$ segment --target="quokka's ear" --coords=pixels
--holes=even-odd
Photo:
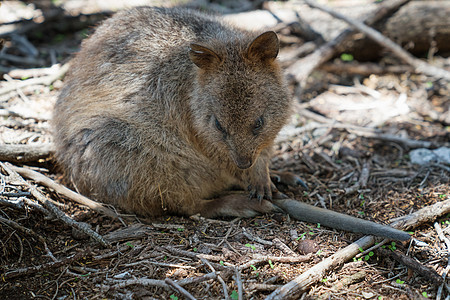
[[[268,31],[258,36],[249,46],[247,52],[247,57],[254,61],[271,62],[276,59],[279,51],[279,41],[276,33],[272,31]]]
[[[190,60],[201,69],[207,70],[216,69],[220,65],[222,61],[221,57],[212,50],[206,47],[196,44],[191,44],[189,54]]]

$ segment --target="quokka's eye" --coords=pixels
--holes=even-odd
[[[264,120],[262,116],[258,118],[255,122],[255,124],[253,130],[255,134],[262,129],[262,128],[264,124]]]

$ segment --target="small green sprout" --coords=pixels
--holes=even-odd
[[[246,244],[245,245],[245,246],[251,248],[253,250],[257,249],[256,248],[255,246],[248,243]]]
[[[340,55],[342,56],[340,57],[342,61],[349,62],[353,61],[354,59],[353,55],[352,54],[344,53]]]

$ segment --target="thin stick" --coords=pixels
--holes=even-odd
[[[377,251],[381,253],[385,257],[389,256],[397,261],[402,264],[413,270],[436,285],[440,285],[444,283],[443,278],[434,270],[423,265],[412,258],[406,256],[398,251],[394,251],[388,250],[381,248],[380,247]]]
[[[243,300],[243,285],[239,268],[235,268],[235,273],[234,278],[236,282],[236,284],[238,288],[238,300]]]
[[[355,31],[349,28],[340,33],[337,37],[325,44],[309,55],[299,60],[290,66],[287,71],[288,73],[293,75],[302,86],[311,72],[323,63],[331,59],[335,55],[338,50],[338,46],[344,43],[349,38],[350,38]],[[365,20],[363,20],[366,24],[371,25],[378,21],[390,13],[409,2],[411,0],[395,0],[391,1],[387,1],[380,6],[373,14]]]
[[[31,267],[18,269],[2,274],[1,277],[4,280],[32,274],[45,270],[50,269],[55,269],[72,263],[73,262],[78,260],[89,254],[90,253],[79,252],[78,253],[71,257],[59,261],[53,262]]]
[[[3,169],[9,173],[9,175],[14,177],[25,186],[29,189],[32,195],[40,202],[54,215],[60,220],[66,224],[85,233],[87,235],[91,237],[105,247],[109,247],[109,243],[105,241],[101,235],[94,231],[85,223],[76,222],[59,209],[40,192],[33,186],[25,180],[16,172],[9,166],[13,166],[8,163],[9,167],[4,163],[0,163]]]
[[[353,27],[392,52],[402,60],[415,68],[416,72],[421,73],[438,78],[443,78],[450,81],[450,72],[447,71],[441,68],[436,67],[416,58],[397,44],[374,29],[361,22],[348,17],[325,6],[316,3],[310,0],[305,0],[305,3],[312,7],[316,8],[344,21]]]
[[[92,200],[71,190],[66,187],[59,184],[42,174],[27,168],[19,167],[11,165],[9,167],[14,171],[25,177],[33,180],[37,183],[45,186],[52,189],[59,194],[65,196],[73,201],[86,206],[100,213],[108,216],[114,218],[118,218],[117,214],[113,211],[102,204]]]
[[[340,250],[331,256],[325,259],[282,287],[278,288],[267,297],[266,300],[279,299],[287,299],[296,295],[302,294],[304,292],[313,284],[324,278],[329,270],[333,269],[341,265],[346,261],[360,252],[360,248],[367,248],[375,242],[375,238],[372,236],[366,236]]]
[[[35,238],[41,242],[42,244],[46,244],[46,242],[45,238],[40,235],[39,235],[31,229],[24,227],[16,222],[12,220],[7,219],[1,216],[0,217],[0,222],[1,222],[8,225],[9,226],[26,234]]]
[[[179,292],[188,299],[195,300],[197,299],[193,296],[186,290],[175,282],[169,278],[166,278],[165,281],[168,285],[172,287],[177,291]]]
[[[266,300],[275,299],[286,299],[291,298],[306,291],[312,285],[320,280],[330,271],[352,258],[361,251],[370,247],[375,243],[375,238],[372,236],[366,236],[340,250],[333,255],[325,259],[321,262],[300,275],[290,282],[276,290],[266,298]],[[421,209],[413,214],[398,219],[390,225],[393,227],[404,230],[413,228],[430,221],[440,216],[450,212],[450,199]]]
[[[50,75],[21,81],[14,82],[9,84],[0,90],[0,95],[6,94],[8,93],[27,86],[34,85],[43,85],[47,86],[51,84],[55,81],[63,77],[70,67],[70,63],[66,63],[66,64],[60,67],[57,71]]]

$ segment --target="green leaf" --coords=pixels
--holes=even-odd
[[[128,242],[126,242],[126,245],[130,247],[130,248],[134,248],[135,247],[132,243]]]
[[[268,262],[271,268],[274,269],[274,266],[271,260],[269,258]]]
[[[400,280],[401,279],[397,279],[396,282],[398,284],[404,284],[404,281]]]
[[[354,59],[353,55],[352,54],[344,53],[340,55],[342,56],[340,57],[342,61],[349,62],[353,61]]]
[[[426,298],[428,298],[427,292],[422,292],[422,296]]]
[[[224,266],[224,263],[221,259],[219,262],[220,265]]]
[[[250,265],[250,266],[255,272],[257,269],[254,265]]]
[[[251,248],[253,250],[257,249],[256,248],[255,246],[248,243],[246,244],[245,245],[245,246]]]
[[[235,300],[239,298],[239,296],[237,291],[233,290],[230,296],[231,299]]]
[[[178,297],[176,295],[172,294],[171,296],[170,294],[170,299],[174,300],[178,300]]]

